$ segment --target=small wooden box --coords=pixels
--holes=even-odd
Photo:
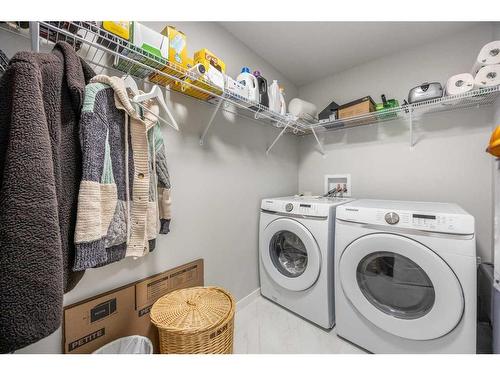
[[[376,106],[374,102],[370,96],[367,96],[362,98],[348,103],[340,106],[338,109],[338,119],[344,119],[359,115],[365,114],[376,111]]]

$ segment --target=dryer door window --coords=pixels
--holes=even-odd
[[[465,304],[462,288],[455,274],[448,264],[432,250],[419,242],[405,236],[388,233],[374,233],[358,238],[343,249],[338,265],[338,272],[342,290],[345,296],[364,318],[384,331],[403,338],[415,340],[431,340],[444,336],[453,330],[462,319]]]
[[[276,233],[271,239],[269,249],[271,259],[275,267],[285,276],[294,278],[303,274],[307,266],[308,257],[305,245],[297,235],[289,231],[284,230]]]
[[[375,252],[364,257],[359,263],[357,269],[357,282],[364,296],[377,308],[383,312],[398,318],[407,319],[417,319],[427,314],[435,303],[435,291],[432,283],[425,271],[417,264],[405,256],[391,252]]]

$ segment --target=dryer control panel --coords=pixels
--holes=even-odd
[[[454,210],[446,210],[449,212],[432,212],[415,209],[403,209],[389,205],[387,208],[371,207],[366,207],[356,202],[339,207],[337,211],[337,219],[358,223],[379,225],[391,227],[421,230],[425,231],[455,234],[474,234],[474,218],[464,211]]]

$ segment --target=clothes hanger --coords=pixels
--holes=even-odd
[[[134,96],[132,100],[136,103],[140,105],[140,101],[141,102],[151,99],[156,99],[160,105],[167,114],[170,120],[170,122],[167,121],[158,116],[157,117],[178,131],[179,127],[166,103],[164,98],[163,93],[158,85],[154,85],[152,89],[149,93],[139,94]]]
[[[122,77],[122,78],[124,82],[125,86],[126,89],[130,89],[134,96],[139,95],[139,90],[137,85],[133,77],[128,74]]]
[[[172,127],[178,131],[179,129],[178,125],[168,108],[163,97],[163,94],[157,85],[154,86],[150,93],[140,94],[138,87],[133,77],[128,74],[122,77],[126,89],[130,89],[133,95],[133,101],[146,111],[154,115],[161,121]],[[165,110],[171,121],[171,122],[164,119],[157,114],[151,111],[146,107],[139,103],[149,99],[156,99],[162,107]],[[156,89],[160,92],[152,91]]]

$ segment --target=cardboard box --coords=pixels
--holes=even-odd
[[[366,96],[366,97],[356,100],[340,106],[338,109],[338,119],[345,119],[351,117],[369,113],[375,111],[376,106],[374,102],[370,96]]]
[[[204,61],[208,61],[209,64],[219,71],[219,72],[224,73],[226,72],[226,67],[224,62],[214,54],[207,49],[205,48],[198,51],[194,53],[194,59],[195,63],[201,62]]]
[[[209,94],[201,91],[190,85],[175,81],[170,84],[171,89],[175,91],[181,92],[185,94],[196,98],[205,101],[209,100],[212,96]],[[206,81],[204,77],[205,73],[208,68],[208,64],[203,65],[203,69],[204,73],[199,76],[203,78],[200,80],[198,79],[195,80],[187,76],[183,76],[182,78],[184,82],[190,83],[197,87],[210,91],[211,88],[208,84],[204,83]],[[188,72],[195,66],[193,59],[187,58],[188,63],[187,64]]]
[[[137,47],[143,50],[160,58],[167,59],[169,58],[169,41],[168,37],[157,32],[145,26],[140,23],[136,21],[132,23],[132,43]]]
[[[121,337],[132,335],[148,336],[154,345],[154,352],[158,354],[158,336],[157,329],[150,321],[150,309],[156,300],[169,292],[177,289],[203,285],[203,259],[195,261],[113,290],[71,305],[64,308],[63,335],[63,353],[76,354],[86,354],[91,353],[104,345]]]
[[[166,26],[161,32],[161,34],[167,37],[169,42],[168,49],[168,61],[165,67],[159,69],[173,77],[182,78],[185,74],[185,72],[188,67],[189,59],[187,53],[187,36],[181,31],[172,26]],[[154,72],[149,78],[151,82],[153,82],[165,86],[177,84],[180,85],[180,83],[174,79]]]
[[[205,89],[218,95],[222,94],[224,89],[225,83],[224,72],[225,74],[225,65],[223,61],[207,49],[203,49],[198,51],[194,54],[193,63],[196,64],[201,64],[205,66],[206,70],[203,78],[209,84],[204,86]],[[207,98],[211,99],[212,97]]]
[[[169,61],[181,65],[179,66],[187,67],[187,38],[185,34],[181,31],[172,26],[167,26],[160,32],[168,38],[169,42],[169,51],[168,49],[169,58],[168,56]]]
[[[130,27],[131,33],[130,37],[131,43],[120,39],[118,44],[127,48],[118,47],[121,54],[150,67],[154,69],[161,69],[167,64],[167,60],[169,56],[169,41],[167,37],[145,26],[138,22],[134,21]],[[140,78],[145,78],[151,74],[151,70],[127,60],[115,56],[114,63],[114,67],[119,70]]]
[[[102,21],[102,28],[126,40],[130,40],[130,30],[131,22],[127,21]]]

